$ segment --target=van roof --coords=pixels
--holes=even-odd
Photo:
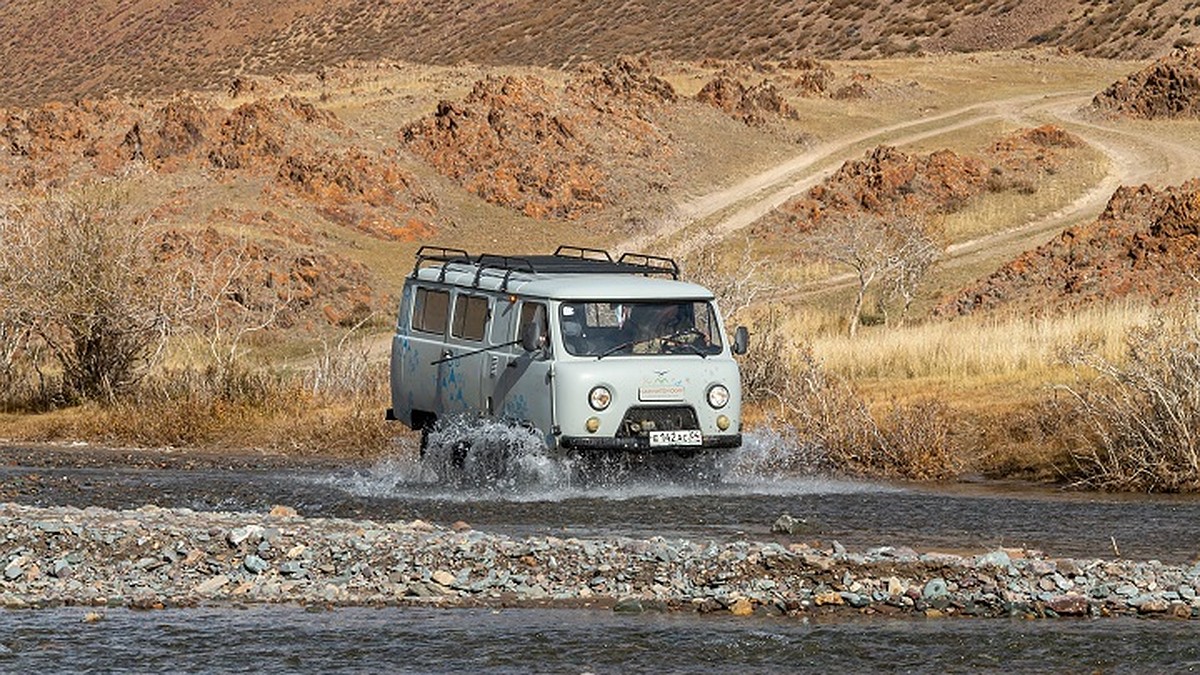
[[[460,249],[424,246],[418,251],[412,278],[498,292],[508,292],[547,298],[581,300],[637,300],[662,298],[708,300],[714,297],[712,292],[697,284],[678,281],[679,269],[674,260],[660,256],[626,253],[615,261],[607,252],[596,249],[562,246],[551,255],[507,256],[484,254],[473,256]]]

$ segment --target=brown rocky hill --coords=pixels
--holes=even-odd
[[[1102,112],[1146,119],[1181,118],[1194,118],[1200,116],[1200,48],[1180,48],[1146,67],[1119,80],[1094,97],[1093,106]]]
[[[1057,46],[1090,55],[1121,58],[1147,58],[1167,53],[1174,46],[1200,42],[1200,6],[1188,0],[1127,0],[1101,3],[1088,0],[1050,0],[1035,3],[1012,0],[902,0],[898,2],[815,0],[791,3],[749,3],[688,0],[666,4],[586,0],[489,2],[482,0],[307,0],[196,2],[188,0],[105,0],[67,5],[53,0],[11,0],[0,14],[0,105],[29,105],[84,96],[170,94],[181,89],[225,86],[236,74],[310,72],[354,60],[396,59],[437,64],[460,63],[561,65],[586,61],[609,62],[621,55],[645,55],[691,61],[706,59],[864,58],[924,51],[1002,50],[1039,45]]]
[[[672,86],[651,74],[645,65],[625,60],[609,68],[578,72],[563,89],[557,88],[536,77],[494,77],[478,82],[472,92],[459,102],[441,101],[436,112],[403,130],[405,146],[473,193],[493,203],[515,208],[534,218],[574,218],[629,199],[630,194],[642,195],[662,190],[654,184],[667,176],[672,150],[668,132],[652,120],[660,110],[677,100]]]
[[[809,230],[826,221],[859,212],[868,212],[883,215],[896,212],[929,215],[956,211],[973,198],[987,191],[1017,190],[1027,192],[1036,191],[1037,179],[1058,167],[1063,159],[1063,152],[1082,145],[1079,139],[1057,127],[1047,126],[1016,131],[996,141],[978,156],[962,154],[946,149],[923,155],[909,154],[888,146],[881,146],[869,151],[863,158],[846,162],[836,172],[801,196],[791,199],[755,224],[755,231],[785,236]]]
[[[1164,301],[1183,293],[1195,292],[1200,265],[1200,178],[1160,190],[1148,186],[1119,188],[1100,217],[1091,223],[1068,229],[1049,243],[1016,258],[991,275],[940,304],[937,314],[954,315],[988,310],[1027,311],[1050,311],[1127,297]]]
[[[346,324],[392,305],[367,267],[335,249],[355,240],[395,243],[429,235],[445,221],[417,178],[400,164],[394,150],[382,149],[342,123],[335,115],[291,95],[252,98],[227,109],[201,96],[182,95],[163,102],[128,102],[114,99],[46,104],[35,108],[0,110],[0,196],[9,204],[83,186],[111,184],[135,195],[132,206],[151,220],[161,241],[161,256],[206,267],[225,266],[259,310],[287,306],[278,316],[281,326],[310,322]]]
[[[719,73],[736,91],[755,92],[727,110],[679,94],[643,60],[622,59],[606,67],[584,64],[565,73],[540,69],[435,68],[388,62],[331,67],[311,75],[235,78],[219,93],[185,91],[164,99],[113,97],[0,109],[0,208],[37,201],[46,195],[108,185],[128,195],[131,209],[151,223],[161,241],[160,254],[174,262],[233,275],[249,310],[270,313],[287,303],[280,324],[352,324],[372,313],[391,313],[393,291],[418,243],[449,240],[471,248],[532,247],[587,237],[598,241],[635,230],[672,206],[676,190],[727,146],[792,145],[787,106],[765,73],[748,73],[725,63],[697,70],[696,78]],[[793,93],[792,79],[824,65],[814,62],[798,69],[778,68],[769,73]],[[463,95],[441,98],[449,89]]]

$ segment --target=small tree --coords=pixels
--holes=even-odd
[[[851,337],[856,335],[868,291],[877,283],[882,283],[905,300],[904,311],[910,306],[918,283],[936,259],[938,247],[923,225],[910,217],[902,215],[883,216],[863,211],[825,224],[809,238],[809,248],[814,257],[851,268],[857,279],[857,291],[849,316],[848,332]]]
[[[96,189],[87,192],[54,197],[11,213],[1,221],[0,242],[7,252],[0,260],[0,328],[15,341],[4,348],[6,359],[31,358],[43,348],[61,370],[63,394],[70,398],[109,398],[119,389],[134,382],[154,358],[171,330],[171,281],[155,263],[145,221],[129,214],[122,194]]]

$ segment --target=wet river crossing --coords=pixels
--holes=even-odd
[[[715,481],[697,481],[685,475],[631,475],[580,485],[564,467],[535,454],[519,457],[527,469],[516,481],[446,479],[428,465],[397,458],[359,467],[298,463],[260,468],[253,462],[35,462],[36,453],[8,453],[0,467],[1,499],[28,504],[135,508],[149,503],[200,510],[265,511],[277,503],[295,507],[302,515],[469,523],[477,529],[518,536],[680,538],[697,541],[742,539],[839,543],[853,550],[884,546],[967,553],[1010,547],[1043,549],[1049,556],[1155,559],[1175,563],[1194,561],[1200,548],[1200,499],[1187,497],[1096,495],[1043,487],[981,483],[931,487],[847,481],[810,475],[780,478],[765,466],[778,439],[751,437],[743,454]],[[1197,622],[1122,618],[1095,620],[809,618],[703,616],[684,613],[625,615],[601,610],[352,608],[316,612],[293,605],[178,609],[150,612],[108,608],[97,622],[82,621],[85,607],[0,612],[0,671],[209,672],[695,672],[716,667],[744,672],[1011,672],[1015,671],[1184,672],[1200,669]],[[773,533],[770,526],[784,512],[807,522],[796,534]]]

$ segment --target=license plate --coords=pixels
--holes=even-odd
[[[673,430],[669,431],[651,431],[649,434],[650,447],[673,446],[698,446],[702,445],[702,435],[700,430]]]

